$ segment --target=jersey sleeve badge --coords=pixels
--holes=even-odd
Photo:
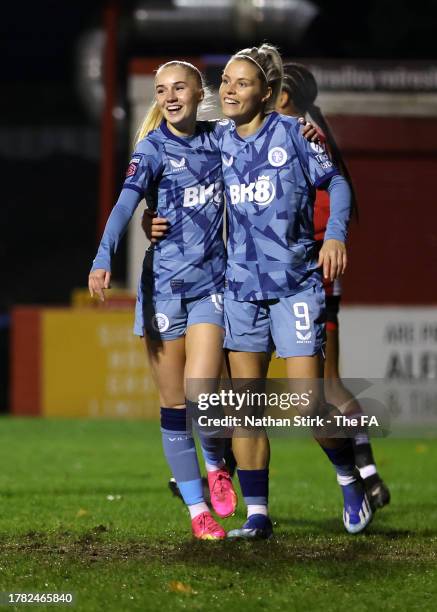
[[[128,166],[126,173],[126,179],[135,175],[138,169],[139,164],[141,160],[142,159],[138,156],[134,156],[131,160]]]

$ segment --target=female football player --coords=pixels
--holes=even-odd
[[[223,72],[220,96],[224,114],[234,122],[234,126],[222,135],[221,146],[228,217],[227,265],[225,287],[226,346],[232,379],[261,379],[265,377],[270,353],[274,345],[277,355],[286,359],[287,376],[303,388],[311,383],[312,399],[308,416],[324,415],[326,411],[322,389],[316,382],[323,377],[324,319],[324,296],[321,276],[332,281],[342,274],[347,264],[345,242],[351,202],[350,188],[320,145],[308,142],[301,136],[297,119],[280,115],[274,111],[282,84],[282,62],[276,49],[268,45],[241,50],[230,59]],[[269,446],[266,435],[251,437],[236,433],[233,442],[241,488],[248,508],[248,519],[241,529],[231,531],[227,537],[269,537],[273,530],[267,511]],[[320,432],[316,438],[335,467],[344,498],[343,524],[350,533],[362,531],[372,519],[372,513],[361,482],[356,478],[353,448],[349,440],[323,436]],[[331,208],[323,245],[318,253],[314,238],[313,215],[315,187],[329,191]]]
[[[320,107],[315,104],[318,93],[317,83],[313,74],[304,65],[297,63],[286,63],[284,67],[282,89],[275,109],[280,113],[294,117],[310,116],[319,128],[319,140],[326,143],[331,158],[348,182],[352,195],[352,205],[356,210],[356,198],[349,172],[332,133]],[[326,299],[326,355],[324,365],[324,383],[325,397],[327,401],[349,416],[359,416],[361,412],[360,406],[343,384],[339,372],[339,326],[338,315],[341,297],[341,282],[339,278],[332,282],[325,279],[324,284]],[[377,471],[368,434],[365,430],[360,430],[353,438],[355,461],[365,486],[368,499],[374,511],[390,502],[390,494],[388,488],[382,480]],[[322,246],[329,214],[329,198],[327,192],[319,190],[316,196],[314,215],[315,240]]]
[[[104,299],[104,292],[110,285],[112,257],[140,200],[145,196],[147,204],[169,220],[170,228],[166,239],[146,252],[138,293],[134,333],[144,337],[153,374],[159,390],[161,406],[161,428],[164,453],[190,514],[194,537],[202,539],[222,539],[227,534],[213,518],[204,501],[198,461],[191,428],[187,426],[187,409],[195,408],[197,397],[184,388],[187,379],[217,381],[222,367],[224,246],[222,237],[223,193],[220,153],[217,146],[217,124],[196,121],[198,107],[204,97],[204,88],[200,71],[188,62],[172,61],[160,67],[155,76],[155,100],[143,123],[120,197],[109,218],[89,278],[90,293]],[[218,515],[224,517],[233,514],[237,499],[223,461],[223,440],[199,431],[208,477],[212,505]]]

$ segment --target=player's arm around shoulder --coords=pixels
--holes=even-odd
[[[223,139],[230,130],[233,125],[232,121],[226,118],[220,119],[214,119],[208,121],[211,131],[211,135],[214,142],[216,146],[220,148],[222,143]]]
[[[320,132],[317,126],[303,117],[299,117],[298,121],[301,127],[301,134],[305,140],[309,141],[307,142],[323,143],[324,141],[322,133]]]
[[[304,140],[303,141],[321,143],[321,134],[317,126],[303,116],[299,117],[293,117],[280,114],[281,121],[284,125],[286,130],[293,132],[292,137]]]
[[[143,230],[145,234],[149,241],[153,244],[158,242],[165,237],[168,231],[169,227],[169,223],[167,218],[163,217],[158,217],[155,211],[149,210],[151,209],[146,209],[143,214],[141,224]]]

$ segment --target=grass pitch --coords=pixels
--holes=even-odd
[[[437,593],[437,440],[378,440],[374,445],[380,471],[392,490],[392,505],[378,512],[366,534],[355,536],[345,534],[341,520],[341,498],[332,468],[316,445],[309,439],[272,439],[271,512],[276,525],[275,538],[268,542],[192,542],[186,509],[167,490],[168,471],[161,450],[158,423],[142,422],[73,421],[3,418],[0,422],[0,592],[74,592],[76,603],[72,609],[81,611],[180,610],[234,611],[279,610],[355,610],[436,610]],[[245,515],[241,502],[237,515],[223,522],[227,529],[241,525]],[[3,608],[21,610],[23,606]]]

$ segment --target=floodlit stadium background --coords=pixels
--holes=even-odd
[[[4,263],[1,297],[1,410],[22,415],[133,417],[156,417],[156,397],[140,342],[131,335],[133,294],[145,244],[137,217],[114,264],[114,290],[106,308],[90,301],[85,290],[89,268],[105,220],[121,184],[134,133],[150,98],[154,67],[172,57],[189,58],[203,69],[213,90],[217,85],[221,66],[235,49],[266,40],[279,45],[285,58],[301,60],[314,71],[320,86],[319,104],[328,117],[351,170],[358,196],[360,220],[352,226],[349,245],[350,258],[341,313],[342,375],[383,379],[397,396],[404,421],[433,417],[433,385],[437,376],[437,324],[435,283],[437,232],[434,180],[437,154],[437,61],[427,14],[414,11],[409,2],[397,3],[395,12],[390,1],[368,3],[358,23],[350,9],[335,2],[190,1],[182,2],[101,2],[89,7],[28,7],[18,22],[14,10],[6,7],[2,27],[9,60],[2,77],[8,94],[3,99],[0,153],[5,177],[1,249]],[[281,362],[275,361],[270,375],[282,375]]]
[[[417,610],[435,612],[437,593],[436,469],[437,353],[436,281],[437,215],[434,184],[437,164],[437,57],[435,29],[437,8],[432,0],[371,0],[359,3],[336,0],[105,0],[65,2],[46,0],[31,3],[3,2],[0,9],[2,57],[0,112],[0,153],[3,182],[0,212],[0,468],[0,608],[8,593],[73,592],[76,611],[195,610],[238,612],[265,610]],[[393,496],[389,505],[378,512],[367,533],[352,537],[343,528],[341,494],[333,470],[306,430],[292,438],[272,435],[269,503],[276,536],[267,542],[193,542],[185,506],[168,491],[169,470],[161,448],[157,400],[141,342],[132,335],[134,288],[145,243],[136,220],[113,263],[114,287],[105,307],[90,301],[86,287],[89,269],[107,216],[117,197],[131,152],[133,134],[150,98],[153,69],[167,58],[189,58],[205,70],[210,85],[216,88],[220,67],[234,50],[266,40],[278,44],[285,58],[301,60],[314,70],[320,85],[319,105],[326,112],[351,171],[359,198],[360,220],[352,225],[341,318],[342,373],[364,389],[363,377],[378,380],[386,394],[385,401],[407,438],[395,435],[373,440],[376,463]],[[223,524],[227,530],[242,526],[246,509],[235,477],[240,502],[236,514]],[[275,360],[272,375],[282,375],[281,360]]]

